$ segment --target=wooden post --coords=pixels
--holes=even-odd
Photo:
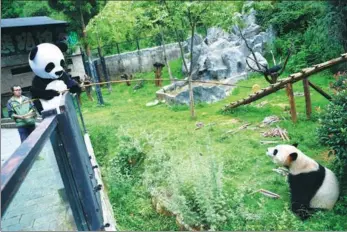
[[[286,87],[287,93],[289,99],[290,105],[290,109],[291,117],[293,122],[296,123],[297,119],[295,104],[293,92],[292,83],[288,83]]]
[[[162,85],[161,74],[162,76],[162,69],[165,65],[161,63],[157,62],[152,65],[155,67],[155,86],[159,86],[158,87]]]
[[[309,83],[308,78],[304,78],[303,81],[304,93],[305,97],[306,109],[306,113],[307,119],[310,119],[312,111],[311,102],[310,94]]]
[[[331,101],[332,97],[321,89],[321,88],[313,84],[312,82],[308,81],[308,84],[315,90],[328,100]]]

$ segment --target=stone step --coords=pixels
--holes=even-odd
[[[1,122],[1,128],[16,128],[16,127],[15,123],[8,123],[10,122],[5,123]]]

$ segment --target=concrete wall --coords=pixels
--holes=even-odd
[[[107,68],[107,71],[111,79],[118,79],[121,74],[125,73],[129,74],[139,72],[146,72],[154,70],[153,64],[156,62],[165,63],[164,60],[163,50],[162,46],[148,48],[139,50],[141,51],[136,51],[124,53],[118,55],[105,56],[105,60]],[[180,58],[180,51],[178,43],[173,43],[165,46],[167,56],[168,60],[172,60]],[[103,79],[102,67],[101,67],[100,60],[98,60],[98,68]]]

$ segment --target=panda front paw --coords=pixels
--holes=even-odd
[[[81,87],[77,85],[75,85],[71,87],[70,90],[71,93],[81,93]]]
[[[54,90],[46,90],[45,93],[46,96],[45,97],[46,100],[49,100],[55,97],[60,95],[60,93],[58,91]]]

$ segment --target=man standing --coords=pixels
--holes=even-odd
[[[16,85],[11,87],[11,92],[12,90],[13,95],[9,100],[7,104],[8,113],[9,117],[10,117],[15,120],[17,126],[21,141],[22,142],[29,136],[31,132],[35,129],[36,113],[34,106],[30,100],[30,99],[24,96],[22,96],[22,91],[20,86]]]

